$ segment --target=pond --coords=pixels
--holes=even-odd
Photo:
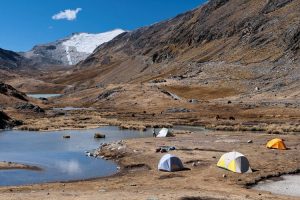
[[[0,131],[0,161],[8,161],[37,166],[43,169],[42,171],[18,170],[0,170],[0,186],[19,185],[62,181],[81,180],[112,175],[117,172],[117,165],[113,162],[98,158],[93,158],[85,156],[85,151],[89,151],[98,148],[101,143],[114,141],[131,138],[136,138],[151,137],[152,133],[150,129],[144,132],[129,130],[121,130],[117,127],[108,126],[95,129],[83,130],[58,131],[48,132],[34,132],[11,130],[13,131]],[[97,131],[106,135],[106,139],[94,139],[94,135]],[[63,139],[63,135],[70,135],[71,139]]]
[[[36,99],[41,98],[45,98],[58,97],[62,95],[60,94],[27,94],[27,96],[34,98],[38,98]]]
[[[280,177],[267,180],[259,182],[256,186],[253,187],[254,189],[272,192],[272,193],[277,194],[287,195],[292,196],[300,197],[300,175],[286,175]]]
[[[84,108],[72,107],[68,106],[70,107],[58,108],[53,108],[53,110],[58,111],[71,111],[86,110],[96,110],[93,108]]]

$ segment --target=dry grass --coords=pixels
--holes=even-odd
[[[164,86],[163,88],[170,92],[175,94],[181,97],[188,99],[210,100],[213,99],[222,98],[235,95],[238,94],[236,90],[232,88],[216,88],[210,87],[190,86],[185,86],[179,85],[175,86]]]

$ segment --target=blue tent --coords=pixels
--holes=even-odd
[[[175,171],[179,171],[184,169],[184,167],[181,161],[178,157],[175,156],[170,154],[165,154],[160,160],[158,166],[158,170],[171,172]]]

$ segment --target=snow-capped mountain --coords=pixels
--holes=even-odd
[[[120,34],[125,30],[118,29],[111,31],[97,34],[83,33],[76,33],[66,38],[62,39],[46,44],[36,46],[31,50],[27,52],[21,53],[24,56],[32,60],[32,65],[38,67],[53,65],[74,65],[88,57],[97,47],[104,43],[108,42]]]

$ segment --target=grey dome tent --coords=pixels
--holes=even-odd
[[[175,156],[170,154],[165,154],[160,160],[158,166],[158,170],[171,172],[175,171],[179,171],[184,169],[184,167],[181,161],[178,157]]]

